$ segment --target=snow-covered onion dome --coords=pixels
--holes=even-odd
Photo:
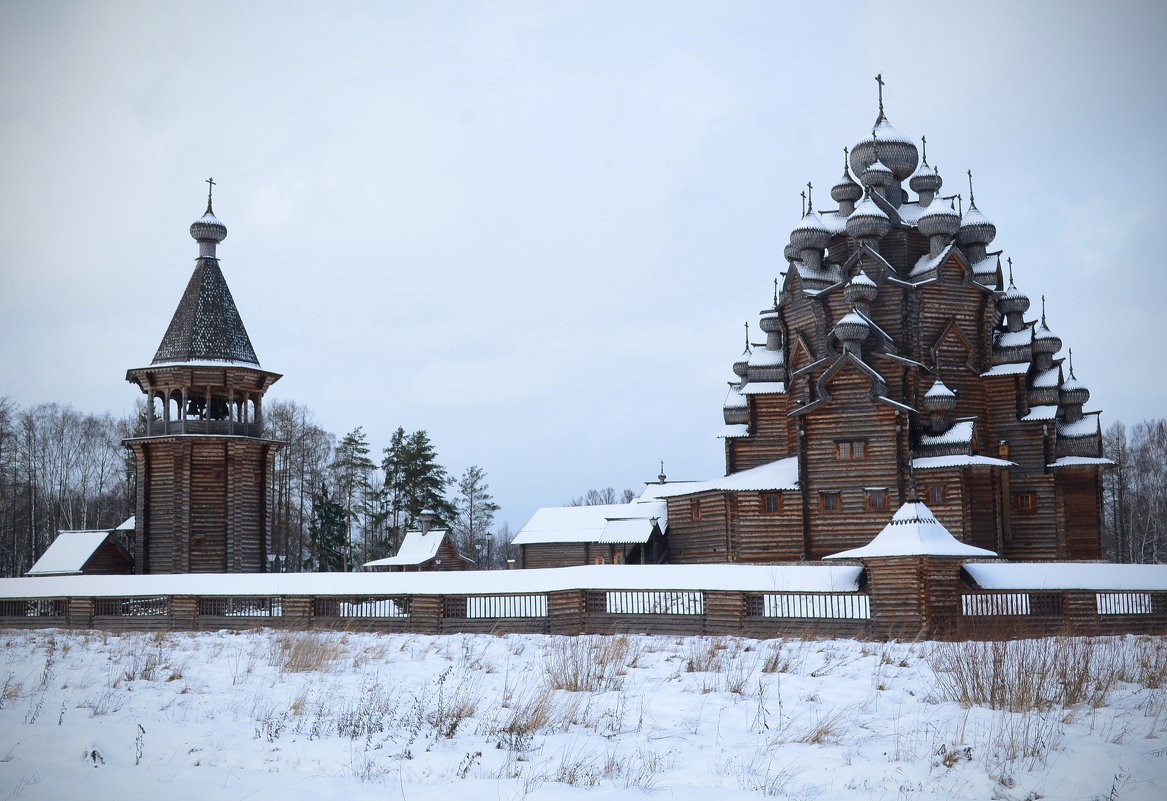
[[[798,253],[791,243],[786,243],[783,254],[787,262],[795,262],[798,258]]]
[[[886,197],[888,196],[887,188],[893,185],[894,181],[894,173],[880,159],[876,159],[863,171],[862,176],[863,185],[880,189],[882,194]]]
[[[872,244],[886,235],[891,230],[891,222],[886,213],[875,204],[868,191],[861,202],[847,219],[846,226],[847,234],[853,238],[873,240]]]
[[[1070,349],[1070,362],[1069,378],[1058,388],[1059,403],[1063,408],[1065,418],[1067,422],[1076,422],[1082,418],[1082,406],[1090,399],[1090,393],[1087,387],[1075,378],[1072,359],[1072,349]]]
[[[909,185],[912,190],[921,196],[921,204],[925,206],[929,205],[935,194],[941,187],[943,182],[937,171],[931,166],[924,162],[910,180]]]
[[[831,238],[831,234],[818,214],[812,209],[806,213],[790,235],[790,243],[795,250],[800,253],[805,250],[810,249],[821,250],[827,246]]]
[[[852,148],[850,159],[851,168],[855,174],[862,175],[869,165],[876,160],[876,149],[878,141],[878,159],[891,170],[896,181],[904,181],[916,171],[919,160],[919,153],[913,141],[896,130],[881,112],[877,120],[872,133]]]
[[[922,160],[919,168],[909,181],[909,187],[920,196],[920,206],[928,207],[941,187],[943,182],[937,171],[927,163],[926,146],[926,137],[921,137],[922,149]]]
[[[842,342],[844,352],[860,353],[862,342],[870,335],[870,328],[866,320],[860,315],[856,309],[852,308],[852,310],[843,316],[833,328],[834,335]]]
[[[732,368],[734,373],[740,378],[744,379],[747,373],[749,358],[753,352],[747,347],[733,364]]]
[[[927,207],[927,211],[917,219],[917,228],[921,234],[929,238],[930,254],[934,258],[960,229],[960,217],[950,202],[946,203],[941,200],[935,200]]]
[[[940,412],[952,412],[957,406],[957,395],[944,384],[938,376],[929,390],[925,393],[922,403],[926,410],[933,413]]]
[[[975,197],[972,186],[972,173],[968,170],[970,193],[969,206],[962,218],[957,235],[957,243],[966,249],[966,255],[969,261],[974,264],[983,260],[986,256],[986,246],[995,238],[996,232],[995,225],[977,209],[975,202]]]
[[[216,258],[216,245],[225,239],[227,235],[227,228],[213,213],[209,196],[207,209],[203,216],[190,225],[190,234],[199,244],[199,258]]]
[[[731,384],[723,406],[723,418],[726,425],[735,425],[748,424],[748,410],[746,398],[741,394],[737,385]]]
[[[831,188],[831,198],[838,203],[840,215],[846,217],[854,210],[855,204],[863,195],[863,188],[851,178],[847,168],[847,159],[848,149],[844,147],[844,170],[843,175],[839,182]]]
[[[1062,340],[1053,332],[1048,328],[1043,313],[1043,317],[1041,322],[1034,332],[1032,346],[1034,354],[1042,353],[1051,355],[1056,353],[1062,348]]]
[[[1007,316],[1015,314],[1022,315],[1030,308],[1030,299],[1013,284],[1011,279],[1010,284],[998,299],[998,309],[1002,314]]]
[[[844,297],[847,303],[858,310],[867,313],[871,302],[875,299],[878,293],[878,286],[861,269],[848,283],[844,289]]]

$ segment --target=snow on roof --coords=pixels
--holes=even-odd
[[[962,566],[980,587],[986,589],[1040,589],[1126,590],[1143,590],[1160,591],[1167,590],[1167,565],[1147,565],[1092,563],[970,563]]]
[[[656,482],[647,482],[644,490],[637,500],[640,502],[654,500],[660,497],[662,492],[668,488],[683,485],[693,485],[701,482],[689,480],[682,480],[678,481],[668,481],[664,483]]]
[[[928,398],[933,397],[955,397],[955,393],[944,384],[940,378],[937,378],[930,389],[925,393],[924,397]]]
[[[1071,456],[1068,456],[1059,458],[1046,467],[1052,468],[1073,467],[1080,466],[1108,466],[1116,464],[1114,460],[1106,458]]]
[[[1099,420],[1097,416],[1090,415],[1084,417],[1077,421],[1072,423],[1061,421],[1057,422],[1057,431],[1059,436],[1070,437],[1083,437],[1096,435],[1099,431]]]
[[[994,552],[960,542],[937,520],[925,504],[918,502],[910,502],[903,505],[879,534],[868,545],[824,557],[825,559],[925,555],[950,556],[997,556]]]
[[[747,406],[747,402],[740,392],[737,386],[731,385],[728,391],[727,396],[723,404],[724,408],[743,408]]]
[[[511,542],[516,545],[547,543],[634,543],[647,541],[652,531],[654,520],[662,531],[667,526],[667,507],[665,502],[653,500],[618,504],[539,508]],[[611,521],[641,520],[639,527],[625,524],[607,527]]]
[[[694,483],[679,487],[674,491],[661,492],[657,497],[668,497],[692,494],[708,491],[726,490],[748,491],[789,490],[798,488],[797,457],[789,457],[714,480]]]
[[[136,516],[131,516],[113,530],[117,531],[134,531],[136,527]]]
[[[930,257],[928,253],[921,256],[909,274],[913,278],[923,275],[936,269],[949,255],[955,243],[950,243],[935,257]]]
[[[919,457],[912,460],[912,468],[917,469],[932,469],[952,467],[983,466],[1001,467],[1006,468],[1015,466],[1014,462],[981,455],[958,455],[927,457]]]
[[[833,234],[837,234],[845,232],[846,228],[846,217],[842,216],[836,211],[826,211],[821,214],[820,218],[826,228]]]
[[[919,218],[929,211],[934,210],[931,206],[921,206],[916,202],[912,201],[901,205],[897,210],[902,222],[913,225],[917,224]]]
[[[959,444],[971,443],[973,437],[974,423],[970,420],[955,423],[946,431],[937,435],[922,433],[920,437],[920,443],[925,446]]]
[[[1026,362],[996,365],[981,374],[981,377],[1006,376],[1024,374],[1028,373],[1030,363]]]
[[[846,565],[593,565],[545,569],[417,572],[311,573],[105,575],[0,579],[0,598],[111,597],[146,597],[176,595],[274,596],[279,595],[446,595],[542,593],[574,589],[620,590],[665,590],[855,592],[863,567]]]
[[[994,346],[1001,348],[1023,347],[1031,345],[1032,335],[1032,329],[1027,325],[1023,330],[1018,332],[1000,331],[995,334],[994,341]]]
[[[771,366],[783,364],[784,360],[783,354],[781,350],[770,350],[767,348],[762,348],[754,350],[747,363],[751,366]]]
[[[1047,370],[1039,372],[1034,378],[1033,383],[1034,387],[1058,387],[1060,378],[1060,369],[1056,366]]]
[[[989,219],[974,205],[970,205],[964,212],[961,223],[962,228],[974,225],[993,225]]]
[[[737,438],[746,437],[749,435],[748,424],[726,424],[721,430],[717,436],[720,438]]]
[[[784,382],[751,382],[744,387],[740,392],[744,395],[771,394],[785,394],[786,390]]]
[[[109,535],[109,530],[86,530],[84,531],[61,531],[49,547],[26,574],[30,576],[57,574],[80,574],[83,567],[101,546]]]
[[[1035,406],[1031,407],[1029,413],[1020,419],[1026,421],[1038,421],[1051,420],[1056,418],[1058,407],[1057,405],[1045,405],[1043,406]]]
[[[407,532],[398,550],[397,555],[364,563],[366,567],[419,565],[432,559],[437,555],[440,546],[447,533],[447,529],[432,529],[425,533],[416,530]]]

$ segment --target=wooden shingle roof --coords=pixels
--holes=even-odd
[[[258,360],[217,260],[213,258],[199,258],[194,271],[153,360],[153,364],[204,361],[223,361],[259,366]]]

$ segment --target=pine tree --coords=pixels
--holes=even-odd
[[[454,502],[458,513],[453,526],[457,545],[465,554],[480,553],[489,564],[493,555],[489,537],[494,515],[500,508],[494,501],[489,491],[485,470],[477,466],[470,466],[463,474],[457,483],[458,494]]]
[[[369,474],[377,466],[367,457],[370,450],[363,427],[359,426],[343,438],[337,447],[335,457],[331,467],[334,473],[338,492],[343,501],[346,526],[342,565],[342,570],[349,570],[352,560],[352,525],[358,511],[357,500],[361,497],[362,491],[368,484]]]
[[[306,560],[304,567],[309,568],[315,562],[315,568],[320,571],[333,571],[345,569],[345,556],[347,545],[347,537],[346,512],[344,506],[330,498],[327,487],[322,485],[319,491],[312,494],[311,505],[311,515],[308,526],[309,544],[313,558]]]

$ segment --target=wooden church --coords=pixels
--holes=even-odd
[[[194,271],[150,366],[128,370],[126,380],[139,386],[148,399],[146,434],[124,441],[136,460],[138,483],[133,555],[136,573],[265,572],[270,548],[270,480],[274,455],[281,443],[263,437],[262,397],[280,375],[261,368],[219,265],[216,249],[228,231],[213,213],[209,191],[206,213],[191,225],[190,233],[200,246]]]
[[[907,499],[913,477],[928,508],[959,540],[1011,559],[1101,559],[1101,472],[1110,462],[1102,457],[1099,412],[1083,410],[1090,394],[1061,354],[1062,340],[1050,330],[1043,299],[1039,315],[1002,266],[1002,252],[990,250],[997,229],[975,202],[970,171],[968,197],[943,193],[943,181],[913,140],[895,131],[884,112],[881,81],[878,113],[872,131],[845,153],[843,175],[829,192],[836,208],[816,209],[810,193],[784,253],[789,265],[758,322],[766,341],[750,343],[736,362],[724,407],[726,479],[656,491],[667,503],[669,562],[767,562],[818,558],[868,544]]]

